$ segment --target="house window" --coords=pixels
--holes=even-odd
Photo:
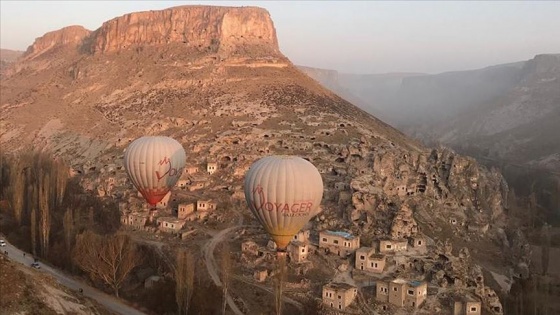
[[[340,295],[338,295],[338,299],[342,299],[342,296]]]
[[[340,303],[338,306],[339,309],[342,309],[342,305]]]
[[[322,240],[323,242],[327,242],[327,238],[323,238]]]
[[[378,268],[378,264],[376,262],[374,265],[374,268]]]
[[[302,248],[302,253],[305,253],[305,248]]]
[[[413,296],[414,294],[414,290],[410,290],[410,288],[407,292],[409,296],[410,295]]]
[[[335,244],[338,244],[340,242],[337,240],[333,240],[334,245]]]
[[[417,243],[417,245],[420,245],[418,246],[422,245],[422,241],[420,240],[418,240]]]
[[[470,308],[470,312],[476,312],[477,311],[477,307],[474,307],[474,306]]]
[[[365,256],[363,255],[361,255],[360,258],[360,260],[365,260]]]
[[[393,287],[393,291],[396,291],[394,292],[398,291],[397,287]]]
[[[386,249],[391,249],[392,245],[391,247],[391,244],[387,244],[386,247]]]

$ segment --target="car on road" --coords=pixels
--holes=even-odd
[[[31,264],[31,268],[32,267],[36,269],[40,269],[41,268],[39,264],[40,263],[34,262]]]
[[[6,244],[5,240],[1,239],[0,242],[0,247],[2,247],[6,246]]]

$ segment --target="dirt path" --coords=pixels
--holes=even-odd
[[[131,307],[114,297],[106,294],[95,288],[89,286],[81,281],[77,280],[57,269],[40,262],[41,269],[36,271],[52,275],[58,282],[69,289],[77,291],[81,288],[83,289],[83,295],[95,300],[109,310],[117,314],[130,315],[144,315],[144,313]],[[30,266],[33,261],[33,257],[29,253],[25,253],[19,249],[10,244],[6,244],[6,246],[0,247],[3,255],[5,250],[8,254],[7,257],[26,266]]]
[[[242,225],[238,225],[223,230],[218,233],[212,237],[208,243],[203,247],[203,255],[204,259],[207,269],[208,273],[216,286],[221,287],[222,283],[218,274],[218,270],[216,261],[214,256],[214,252],[217,245],[218,244],[223,241],[228,234],[244,226]],[[227,303],[234,313],[238,315],[243,315],[243,312],[238,308],[233,299],[228,293],[226,297]]]

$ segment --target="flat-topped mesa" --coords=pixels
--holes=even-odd
[[[55,31],[49,32],[36,39],[33,44],[29,46],[23,56],[25,60],[32,59],[41,55],[55,48],[66,46],[76,48],[81,46],[85,38],[89,36],[92,32],[79,25],[73,25]]]
[[[234,53],[238,51],[244,52],[251,47],[258,47],[261,53],[279,53],[279,49],[275,29],[269,14],[265,9],[254,7],[185,6],[180,6],[163,10],[132,13],[108,21],[92,34],[90,50],[93,54],[114,52],[141,46],[154,46],[175,43],[183,44],[188,48],[194,48],[217,52]]]

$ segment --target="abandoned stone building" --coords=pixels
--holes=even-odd
[[[355,236],[347,232],[339,231],[332,231],[326,230],[320,232],[319,239],[319,248],[325,249],[325,251],[335,253],[341,257],[345,257],[355,252],[359,248],[360,244],[360,236]]]
[[[396,240],[387,239],[383,240],[379,240],[379,252],[382,253],[390,253],[403,252],[407,250],[407,246],[408,244],[407,240]]]
[[[422,303],[426,300],[427,294],[427,282],[414,280],[409,281],[402,279],[395,279],[391,281],[377,281],[376,288],[376,300],[380,302],[387,302],[400,307],[412,307],[416,308],[422,305]]]
[[[137,229],[141,229],[145,227],[147,222],[148,222],[148,214],[132,213],[130,214],[126,214],[121,216],[121,221],[123,225],[131,226],[133,228]]]
[[[309,247],[307,243],[305,243],[297,241],[293,241],[288,245],[287,250],[288,254],[291,262],[300,263],[306,261],[309,253]]]
[[[304,243],[308,242],[310,234],[310,230],[301,230],[296,234],[294,236],[294,241],[298,241]]]
[[[184,172],[186,173],[184,174],[190,175],[195,174],[199,172],[199,167],[197,166],[186,166]]]
[[[420,236],[410,237],[409,242],[410,244],[413,249],[420,253],[426,253],[427,251],[427,247],[426,240],[424,237]]]
[[[386,259],[385,255],[376,254],[375,249],[370,247],[361,247],[356,251],[355,260],[355,268],[359,270],[376,273],[382,273],[385,267]]]
[[[160,230],[164,232],[171,233],[176,233],[180,231],[178,230],[181,230],[185,223],[185,221],[174,217],[159,217],[161,218],[157,218],[157,225]]]
[[[211,200],[198,200],[197,203],[196,211],[198,212],[211,211],[216,210],[217,206],[217,204],[215,201]]]
[[[183,189],[185,189],[188,185],[190,181],[186,179],[179,179],[176,184],[176,187]]]
[[[216,172],[218,169],[218,163],[214,162],[208,162],[207,165],[207,172],[208,174],[212,174]]]
[[[171,196],[171,192],[168,192],[164,197],[164,198],[157,203],[156,206],[159,209],[163,209],[167,207]]]
[[[178,212],[177,210],[178,218],[181,219],[185,219],[194,212],[195,208],[195,204],[193,203],[187,204],[183,203],[178,205]]]
[[[472,295],[468,294],[466,295],[455,299],[453,307],[453,315],[481,315],[482,309],[481,300],[474,298]]]
[[[328,283],[323,286],[322,293],[322,298],[323,304],[335,309],[340,310],[345,310],[348,306],[352,304],[357,295],[357,288],[348,284],[344,283]]]

